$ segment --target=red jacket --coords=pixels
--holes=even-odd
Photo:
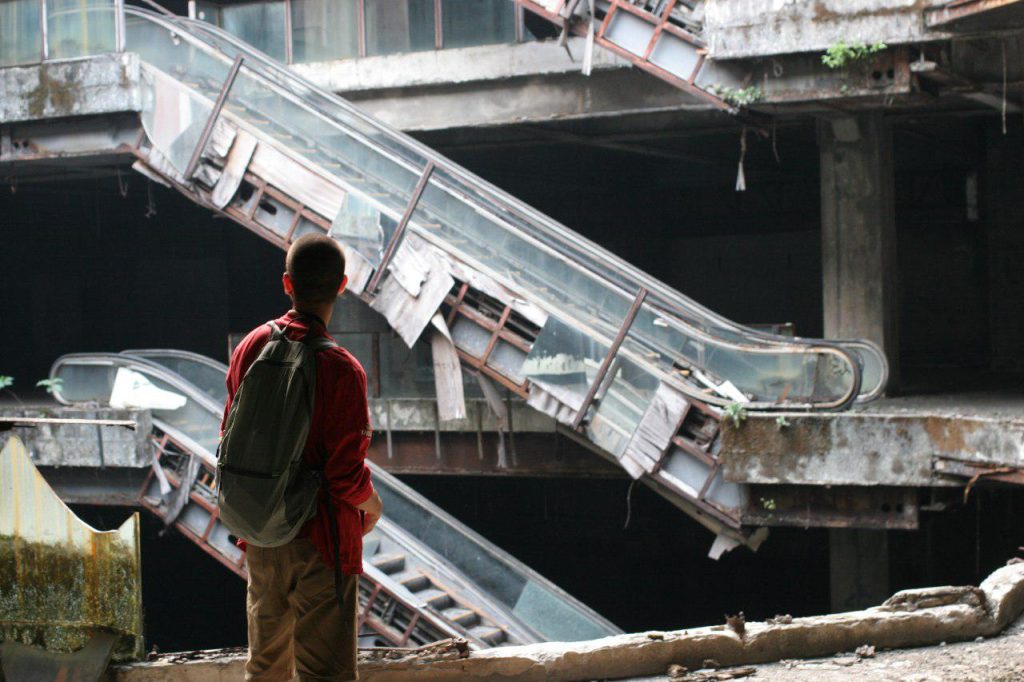
[[[362,574],[362,514],[355,506],[366,501],[373,493],[370,472],[364,460],[372,433],[369,420],[366,375],[360,363],[346,350],[341,347],[317,352],[317,383],[312,420],[303,456],[307,464],[323,471],[332,499],[339,531],[339,553],[342,572],[350,574]],[[226,380],[228,396],[222,423],[222,431],[234,396],[245,374],[269,338],[270,328],[265,324],[251,331],[233,352]],[[326,504],[321,497],[317,514],[300,530],[300,537],[309,537],[321,553],[325,561],[333,567],[334,558]],[[298,340],[310,330],[317,336],[329,336],[322,322],[311,316],[301,317],[293,310],[274,322],[293,340]]]

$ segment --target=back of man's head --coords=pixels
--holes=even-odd
[[[324,234],[306,234],[294,241],[287,252],[285,268],[292,282],[294,302],[312,304],[332,303],[336,298],[345,274],[345,258],[339,245],[335,240]]]

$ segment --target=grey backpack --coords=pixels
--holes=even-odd
[[[300,341],[292,341],[271,321],[271,336],[242,379],[231,406],[218,452],[217,476],[219,484],[218,502],[221,520],[230,531],[247,542],[259,547],[276,547],[294,540],[303,524],[316,514],[320,473],[303,462],[303,452],[312,419],[316,381],[316,353],[337,346],[331,339],[307,335]]]

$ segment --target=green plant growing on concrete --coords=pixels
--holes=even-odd
[[[719,97],[729,104],[735,107],[741,107],[748,106],[761,100],[763,95],[760,89],[755,86],[751,86],[741,89],[736,89],[727,87],[720,84],[715,84],[706,88],[709,92]]]
[[[777,505],[774,499],[770,498],[765,498],[761,497],[760,501],[762,508],[768,511],[774,511]]]
[[[734,402],[726,406],[724,410],[725,416],[733,421],[733,425],[738,429],[745,420],[747,416],[746,411],[742,403]]]
[[[39,380],[36,384],[37,387],[44,387],[47,393],[51,395],[54,395],[56,391],[62,388],[63,379],[58,377],[58,378]]]
[[[821,58],[824,65],[831,69],[839,69],[864,59],[871,55],[885,50],[887,46],[883,41],[872,44],[867,44],[863,42],[847,43],[843,41],[839,41],[827,48]]]
[[[790,426],[790,423],[784,415],[780,415],[776,417],[775,423],[778,429],[781,430],[786,427]]]
[[[5,391],[13,397],[16,401],[21,402],[19,397],[11,390],[10,386],[12,386],[15,380],[14,377],[6,375],[0,375],[0,391]]]

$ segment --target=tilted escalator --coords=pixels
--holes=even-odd
[[[724,545],[757,544],[764,535],[739,523],[748,491],[722,478],[717,433],[723,415],[766,409],[837,410],[882,394],[888,371],[884,355],[867,341],[828,341],[772,336],[730,322],[406,136],[365,115],[343,99],[322,90],[236,38],[207,23],[127,7],[124,48],[141,57],[142,133],[133,149],[137,170],[174,188],[194,202],[230,218],[283,249],[309,231],[329,234],[341,243],[347,255],[350,291],[383,315],[408,345],[429,334],[435,351],[447,347],[465,369],[502,386],[559,421],[565,431],[649,485],[718,534]]]
[[[420,646],[448,637],[464,637],[478,648],[552,640],[582,640],[618,633],[617,628],[550,582],[482,538],[392,476],[372,465],[374,484],[384,502],[385,516],[364,540],[364,574],[360,583],[359,633],[362,646]],[[57,380],[54,396],[64,404],[98,403],[118,407],[148,408],[152,411],[154,463],[139,495],[139,504],[182,533],[239,576],[245,577],[244,555],[219,519],[214,488],[215,454],[225,396],[226,367],[210,359],[184,351],[155,349],[108,353],[85,353],[62,356],[53,365],[50,376]]]

